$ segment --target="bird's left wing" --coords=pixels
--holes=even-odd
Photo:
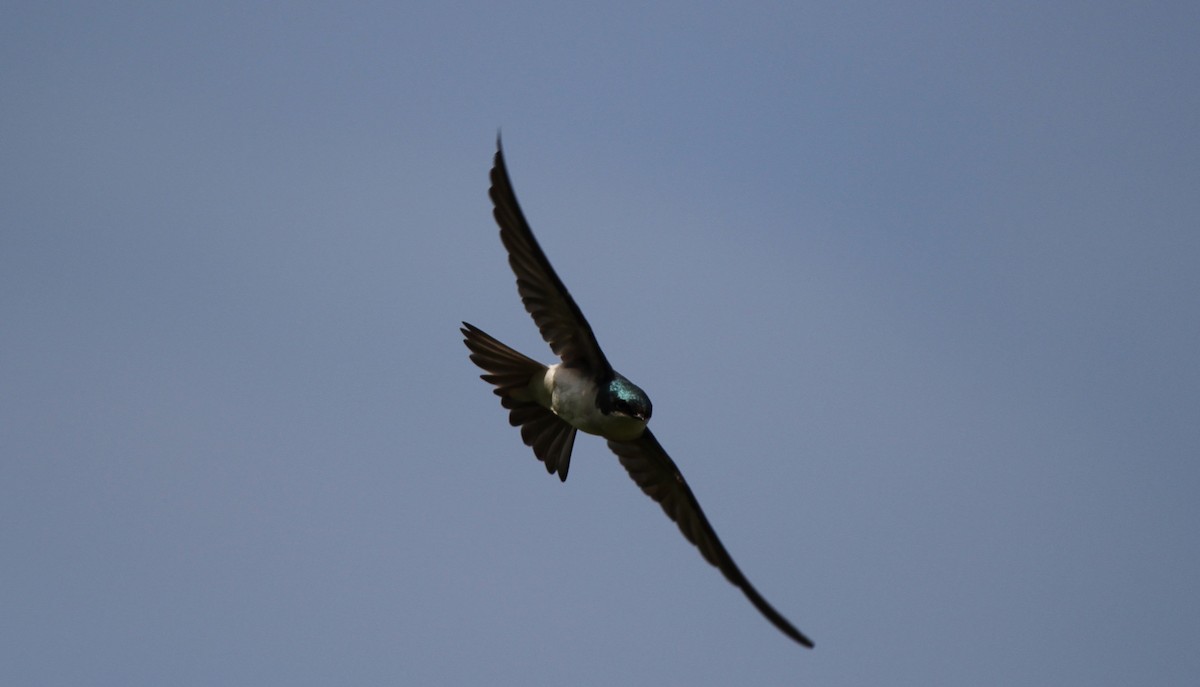
[[[720,541],[677,467],[648,428],[638,439],[628,442],[607,441],[609,446],[637,484],[645,493],[661,505],[667,516],[677,523],[684,536],[698,548],[705,559],[720,570],[729,581],[742,590],[754,606],[782,632],[805,647],[812,648],[813,643],[767,602],[749,582]]]
[[[599,377],[611,374],[611,368],[599,346],[591,328],[537,242],[520,208],[507,172],[502,148],[498,139],[489,192],[494,205],[493,215],[500,228],[501,239],[509,254],[509,263],[516,276],[518,291],[527,310],[532,316],[544,339],[567,366],[583,368]]]

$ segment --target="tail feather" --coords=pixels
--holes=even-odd
[[[497,387],[495,393],[503,398],[515,398],[519,400],[532,400],[532,395],[529,388],[530,381],[534,375],[545,370],[546,366],[512,349],[473,326],[464,322],[461,330],[464,336],[464,342],[471,352],[470,360],[489,374],[481,375],[481,378]]]
[[[494,393],[500,397],[501,405],[510,411],[509,424],[520,427],[523,441],[545,465],[549,473],[557,473],[562,481],[566,480],[576,429],[536,401],[530,386],[531,380],[545,372],[546,366],[512,349],[465,321],[461,330],[466,345],[471,352],[470,359],[487,373],[480,378],[495,386]]]

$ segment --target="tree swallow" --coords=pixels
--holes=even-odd
[[[800,644],[811,649],[814,644],[766,601],[749,582],[723,546],[679,470],[647,426],[653,407],[645,392],[613,369],[604,355],[588,322],[545,256],[524,217],[510,182],[498,137],[489,193],[520,296],[545,340],[562,362],[546,366],[512,349],[465,321],[461,330],[472,361],[487,373],[480,377],[496,387],[494,392],[508,411],[510,424],[521,427],[521,437],[551,474],[556,473],[565,483],[577,430],[602,437],[643,492],[656,501],[709,563],[717,567],[773,625]]]

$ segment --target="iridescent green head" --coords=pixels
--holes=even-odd
[[[643,390],[618,373],[614,373],[613,377],[598,397],[598,406],[605,415],[619,414],[640,420],[644,422],[650,419],[652,412],[652,403]]]

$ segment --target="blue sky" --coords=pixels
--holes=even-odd
[[[1200,670],[1200,536],[1200,128],[1200,11],[1195,3],[817,3],[611,5],[372,3],[7,3],[0,19],[0,473],[0,683],[18,685],[638,684],[1187,685]],[[552,359],[519,302],[490,213],[486,177],[500,127],[516,191],[540,240],[618,369],[650,393],[656,434],[678,462],[726,545],[758,589],[818,645],[809,653],[779,634],[687,544],[595,437],[580,437],[568,483],[544,474],[467,358],[457,327],[465,319],[534,357]]]

